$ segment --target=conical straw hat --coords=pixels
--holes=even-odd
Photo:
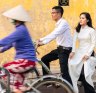
[[[26,21],[31,22],[31,18],[24,8],[22,7],[24,6],[20,5],[7,11],[3,13],[3,15],[9,18],[21,21]]]

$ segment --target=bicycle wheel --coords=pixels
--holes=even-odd
[[[1,79],[0,82],[0,93],[10,93],[6,90],[8,90],[6,85]]]
[[[11,93],[10,88],[10,86],[7,81],[9,80],[0,79],[0,93]]]
[[[67,81],[62,81],[61,79],[58,79],[58,78],[46,78],[46,79],[42,79],[42,80],[40,80],[34,84],[33,87],[36,88],[39,91],[39,93],[74,93],[73,89],[72,89],[71,85]],[[36,93],[36,92],[32,92],[32,93]],[[31,92],[30,93],[31,93]]]

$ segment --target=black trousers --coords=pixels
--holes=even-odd
[[[60,68],[62,75],[63,78],[67,80],[71,85],[72,83],[71,78],[70,78],[68,70],[68,58],[71,51],[71,49],[69,50],[62,49],[60,48],[61,49],[58,48],[53,50],[52,51],[41,58],[41,59],[44,63],[45,65],[49,67],[50,70],[50,63],[51,61],[59,59]],[[42,68],[43,70],[43,75],[46,75],[47,73],[44,69],[45,68]]]
[[[85,79],[84,72],[84,67],[83,65],[82,69],[79,79],[79,81],[82,81],[84,88],[85,93],[96,93],[94,88],[88,83],[87,82]],[[94,52],[93,52],[91,56],[94,56]]]

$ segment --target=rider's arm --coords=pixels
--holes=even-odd
[[[46,44],[53,40],[58,36],[62,34],[68,29],[69,29],[69,26],[67,22],[65,21],[61,22],[53,31],[54,32],[52,32],[48,35],[40,39],[40,41],[44,44]]]
[[[2,53],[6,51],[12,47],[12,45],[8,45],[0,48],[0,53]]]
[[[18,40],[22,39],[24,36],[23,31],[18,29],[12,33],[8,36],[0,40],[0,47],[7,46],[5,45],[10,45],[14,42],[16,42]]]

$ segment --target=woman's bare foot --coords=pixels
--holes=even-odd
[[[20,88],[18,90],[15,86],[11,86],[12,93],[24,93],[26,91],[30,91],[32,89],[30,87],[22,86],[18,87]]]
[[[27,91],[32,90],[30,89],[32,88],[23,86],[19,88],[20,90],[24,92]]]
[[[13,93],[24,93],[19,89],[15,89],[14,88]]]
[[[16,88],[15,86],[11,85],[10,86],[12,93],[23,93],[22,90]]]

